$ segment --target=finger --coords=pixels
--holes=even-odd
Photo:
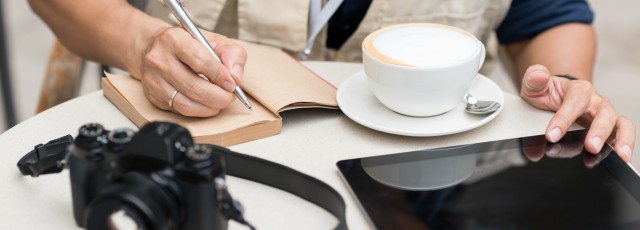
[[[146,88],[146,95],[157,106],[164,109],[169,109],[165,106],[167,90],[171,90],[177,89],[182,94],[190,99],[213,109],[219,109],[226,108],[234,99],[233,94],[229,93],[236,87],[232,84],[228,85],[226,91],[219,86],[211,83],[195,74],[194,71],[179,58],[176,53],[181,53],[182,57],[190,60],[194,62],[202,60],[207,60],[213,63],[212,58],[193,58],[194,56],[186,55],[192,51],[196,54],[195,56],[204,56],[211,57],[211,54],[200,44],[182,29],[166,29],[144,56],[144,62],[146,71],[143,75],[143,84]],[[220,70],[225,68],[219,63],[217,63]],[[168,84],[172,89],[165,88]],[[163,82],[166,81],[167,85],[162,85]]]
[[[203,75],[211,82],[219,86],[229,92],[232,92],[235,88],[236,84],[226,67],[221,62],[217,60],[205,46],[201,44],[195,39],[189,38],[176,48],[175,53],[178,59],[187,66],[194,72]]]
[[[626,117],[621,116],[617,118],[616,129],[616,139],[614,144],[614,148],[621,158],[627,162],[631,162],[635,143],[636,135],[636,128],[634,124]]]
[[[192,117],[210,117],[218,114],[221,109],[211,108],[190,99],[182,94],[178,91],[174,98],[173,106],[173,110],[182,115]]]
[[[173,88],[178,90],[185,96],[192,100],[202,104],[213,109],[222,109],[227,107],[234,99],[233,94],[227,91],[197,75],[176,57],[161,51],[149,52],[145,57],[145,62],[154,67],[157,71],[144,75],[152,77],[148,77],[146,84],[155,84],[158,79],[162,78]],[[159,94],[154,97],[158,100],[166,95],[165,89],[160,91],[160,86],[154,85],[152,92]]]
[[[215,51],[219,55],[222,60],[224,66],[229,70],[231,75],[235,79],[236,84],[241,85],[242,78],[244,77],[244,67],[246,63],[247,59],[247,54],[245,49],[241,46],[233,41],[222,36],[215,36],[212,40],[216,43],[214,47]]]
[[[164,104],[161,100],[158,104],[163,104],[166,109],[173,111],[185,116],[196,117],[208,117],[216,115],[219,113],[220,109],[209,107],[197,102],[192,100],[173,87],[165,81],[166,82],[160,83],[163,89],[157,94],[165,94],[161,92],[168,92],[164,98]],[[171,97],[174,91],[177,91],[176,95],[173,98],[173,103],[170,103]],[[156,98],[163,98],[161,95]]]
[[[172,88],[168,87],[164,87],[164,85],[168,85],[164,79],[160,77],[150,77],[151,74],[147,73],[143,76],[141,81],[144,93],[148,100],[157,107],[163,110],[170,110],[168,103],[170,96],[172,92]]]
[[[213,109],[223,109],[229,106],[229,105],[235,98],[232,93],[208,81],[192,72],[185,66],[181,64],[177,64],[172,70],[171,76],[168,76],[168,83],[192,101],[194,101]]]
[[[590,83],[585,81],[578,80],[576,81],[571,81],[569,86],[567,87],[566,94],[562,96],[560,108],[556,112],[549,123],[546,133],[547,138],[549,141],[554,143],[561,139],[569,128],[578,118],[584,114],[590,102],[590,99],[595,93],[592,88]]]
[[[589,130],[585,138],[585,147],[588,152],[595,153],[599,153],[602,147],[611,134],[618,120],[618,116],[612,104],[605,98],[598,96],[594,99],[592,99],[593,103],[597,104],[595,109],[596,110],[591,113],[596,114],[589,127]]]
[[[528,68],[525,73],[523,80],[521,92],[523,96],[530,97],[535,97],[545,95],[549,87],[549,83],[551,76],[548,69],[545,66],[537,64],[538,65],[533,65]]]
[[[153,43],[144,56],[144,66],[141,76],[145,94],[150,101],[159,108],[166,110],[170,110],[168,103],[170,94],[171,95],[175,89],[182,93],[174,99],[181,113],[187,115],[194,115],[198,116],[213,115],[215,111],[227,107],[234,98],[232,94],[200,77],[199,77],[186,65],[177,58],[175,52],[183,50],[181,45],[190,42],[183,42],[186,40],[193,41],[190,35],[183,30],[177,28],[165,30]],[[208,108],[209,109],[203,109],[191,102],[196,102]],[[182,96],[189,98],[184,103],[180,103]],[[183,108],[179,105],[186,105]],[[220,65],[220,69],[225,68]]]

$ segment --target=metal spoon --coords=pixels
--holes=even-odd
[[[467,93],[465,97],[465,101],[467,102],[465,109],[466,112],[473,114],[477,114],[479,115],[492,113],[499,109],[502,105],[498,102],[494,101],[480,101],[475,98],[469,93]]]

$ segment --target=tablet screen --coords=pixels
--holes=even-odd
[[[357,159],[344,160],[337,163],[340,171],[374,226],[380,229],[640,229],[640,179],[637,173],[607,145],[597,154],[587,153],[582,144],[585,131],[568,132],[564,139],[555,144],[546,142],[544,136],[537,136],[483,143]]]

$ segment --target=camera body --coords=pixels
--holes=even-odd
[[[203,144],[195,144],[188,130],[176,124],[165,122],[153,122],[144,126],[136,133],[129,129],[106,130],[102,125],[94,123],[87,124],[81,127],[78,135],[69,147],[69,156],[67,162],[69,167],[72,193],[74,218],[78,226],[90,229],[113,229],[125,225],[133,226],[137,229],[226,229],[230,211],[229,203],[235,203],[226,190],[225,181],[225,155],[230,150],[218,146]]]

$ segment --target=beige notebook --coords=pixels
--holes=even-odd
[[[237,99],[228,107],[215,116],[207,118],[199,118],[187,117],[157,108],[146,99],[140,82],[129,76],[108,74],[102,81],[104,95],[126,116],[139,127],[150,121],[167,121],[179,124],[189,129],[196,142],[229,146],[278,134],[281,130],[282,122],[279,112],[290,109],[312,107],[320,107],[337,108],[336,96],[336,88],[281,50],[275,48],[237,41],[247,49],[248,56],[242,87],[253,107],[253,111],[249,110]]]

